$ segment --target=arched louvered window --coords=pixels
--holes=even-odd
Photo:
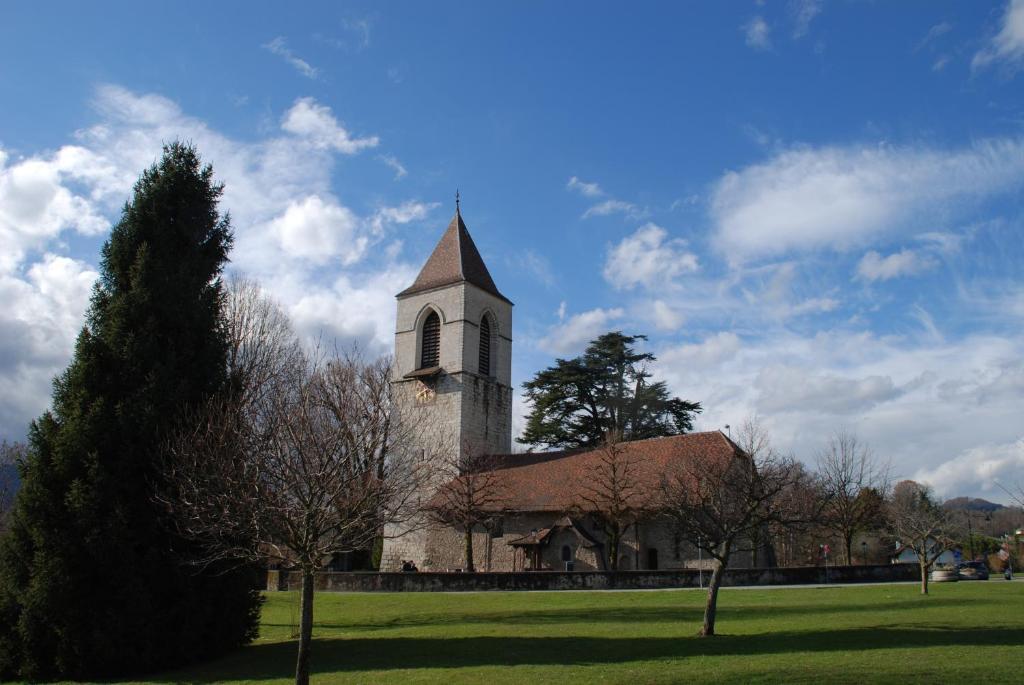
[[[440,330],[440,320],[437,312],[431,312],[423,324],[422,334],[421,357],[420,368],[426,368],[439,366]]]
[[[481,319],[480,330],[479,363],[479,373],[484,376],[491,376],[491,328],[489,319],[486,315]]]

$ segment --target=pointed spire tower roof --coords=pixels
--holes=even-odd
[[[470,235],[457,205],[455,214],[448,227],[412,285],[399,293],[397,297],[402,297],[444,286],[464,282],[468,282],[497,297],[511,303],[506,297],[499,292]]]

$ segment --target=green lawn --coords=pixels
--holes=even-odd
[[[513,683],[802,682],[829,683],[900,682],[1024,682],[1024,583],[995,581],[933,585],[931,596],[921,597],[915,584],[807,589],[724,589],[721,594],[717,638],[696,638],[705,594],[699,591],[425,594],[320,594],[317,599],[313,654],[314,682]],[[297,618],[297,597],[292,593],[270,593],[264,609],[261,637],[256,643],[212,664],[164,674],[149,682],[224,682],[287,683],[291,678],[296,644],[290,637]]]

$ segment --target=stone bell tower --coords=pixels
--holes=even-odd
[[[417,427],[413,439],[423,441],[424,454],[437,454],[439,445],[460,463],[468,454],[508,454],[511,450],[512,390],[511,386],[512,304],[497,288],[464,223],[457,201],[456,213],[412,285],[398,294],[393,382],[401,422],[407,420]],[[428,526],[385,543],[381,570],[396,570],[403,560],[412,560],[424,571],[432,566],[427,554],[430,531]],[[417,499],[427,503],[441,482],[429,484]],[[445,466],[454,461],[449,459],[437,469],[443,479]]]
[[[512,304],[496,287],[477,249],[457,208],[455,215],[413,284],[397,295],[397,309],[394,382],[403,412],[417,415],[418,424],[425,415],[431,424],[440,427],[460,456],[469,450],[487,453],[509,453],[511,448],[511,348]]]

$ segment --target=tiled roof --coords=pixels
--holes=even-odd
[[[584,547],[601,547],[602,543],[597,540],[581,526],[577,525],[575,521],[569,516],[563,516],[551,527],[532,531],[530,534],[509,540],[507,544],[520,547],[541,546],[548,544],[552,532],[562,529],[567,529],[573,532]]]
[[[447,229],[412,285],[397,295],[401,297],[443,286],[464,282],[468,282],[501,299],[508,301],[498,290],[469,233],[458,209]]]
[[[564,512],[583,505],[579,497],[595,479],[594,473],[601,463],[602,449],[595,450],[494,456],[503,465],[495,470],[503,499],[501,508],[517,511],[551,511]],[[741,449],[718,430],[621,443],[616,447],[635,469],[638,492],[634,505],[643,506],[644,496],[655,494],[664,475],[683,465],[698,462],[719,462],[742,454]]]

